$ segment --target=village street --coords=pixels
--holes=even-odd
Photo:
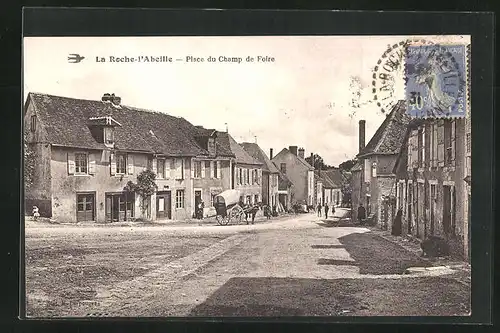
[[[50,226],[31,224],[26,227],[26,288],[28,316],[149,316],[282,316],[305,315],[335,316],[394,315],[412,316],[425,315],[464,315],[469,312],[470,286],[460,278],[463,274],[460,269],[449,266],[432,267],[431,263],[420,258],[415,254],[363,227],[352,226],[347,218],[348,209],[337,209],[335,218],[325,221],[314,214],[302,214],[270,221],[259,220],[255,225],[219,226],[206,225],[122,226],[115,227],[81,226]]]

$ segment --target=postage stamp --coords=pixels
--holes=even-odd
[[[450,45],[436,44],[434,45],[411,45],[407,47],[405,58],[405,95],[407,103],[407,111],[410,116],[417,117],[465,117],[467,110],[467,89],[466,85],[467,69],[467,49],[465,45]]]

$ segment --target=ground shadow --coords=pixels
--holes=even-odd
[[[317,279],[295,278],[256,278],[234,277],[229,280],[202,303],[193,308],[189,315],[200,317],[232,317],[289,316],[325,316],[390,315],[411,316],[420,315],[457,315],[469,310],[470,298],[467,287],[451,279],[432,277],[405,279]]]
[[[377,275],[386,274],[403,274],[408,267],[428,267],[432,265],[429,262],[422,259],[413,253],[396,244],[381,237],[368,232],[369,233],[354,233],[338,238],[354,261],[349,265],[358,266],[360,270],[360,274],[373,274]],[[345,263],[339,263],[340,266]]]
[[[317,249],[321,249],[338,248],[344,248],[344,246],[342,245],[338,245],[322,244],[318,244],[316,245],[312,245],[311,248]]]

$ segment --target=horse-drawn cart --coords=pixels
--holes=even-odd
[[[245,216],[245,212],[243,208],[239,204],[240,195],[240,191],[236,190],[227,190],[217,195],[214,199],[214,204],[216,212],[216,220],[219,225],[225,225],[229,224],[232,220],[236,220],[240,224]]]

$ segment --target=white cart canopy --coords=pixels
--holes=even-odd
[[[232,190],[227,190],[221,193],[215,197],[215,201],[218,202],[224,202],[226,206],[226,207],[238,203],[241,195],[240,191],[238,190],[230,189]]]

